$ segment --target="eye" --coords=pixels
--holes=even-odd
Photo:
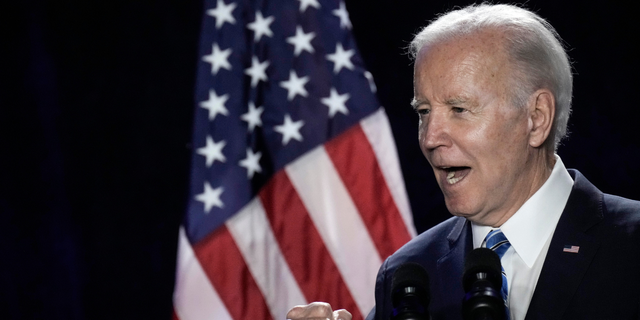
[[[452,107],[452,111],[455,113],[464,113],[462,112],[466,111],[466,109],[459,107]]]
[[[430,113],[430,109],[424,108],[420,109],[416,109],[415,112],[420,116],[426,115]]]

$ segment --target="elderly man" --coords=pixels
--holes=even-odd
[[[430,312],[433,319],[460,319],[462,299],[465,293],[461,284],[465,255],[475,248],[485,246],[489,235],[505,236],[509,244],[501,260],[508,288],[505,296],[509,319],[638,319],[640,300],[640,203],[602,193],[576,170],[567,170],[554,151],[565,134],[571,105],[572,77],[568,58],[553,28],[542,18],[524,9],[507,5],[477,5],[450,12],[431,23],[414,38],[411,48],[415,58],[413,107],[419,115],[419,143],[434,172],[449,211],[455,216],[418,236],[385,261],[379,272],[375,292],[376,306],[368,318],[388,319],[392,310],[390,298],[391,278],[396,268],[409,260],[421,264],[429,274],[431,295]],[[330,317],[332,310],[326,303],[293,308],[288,318]],[[350,315],[345,309],[334,312],[334,318],[350,319]]]

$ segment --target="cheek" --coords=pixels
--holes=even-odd
[[[481,153],[486,160],[484,165],[489,165],[493,175],[502,176],[511,176],[511,174],[517,177],[520,166],[526,158],[528,153],[527,146],[527,140],[525,131],[519,126],[494,126],[492,130],[487,130],[483,136],[484,144],[478,141],[478,145],[483,147],[477,149],[477,152]]]
[[[486,119],[474,130],[479,139],[486,139],[487,142],[493,144],[495,149],[497,150],[519,144],[523,141],[523,137],[526,132],[527,122],[525,118],[521,117],[519,113],[514,111],[504,111],[493,114],[490,119]],[[505,108],[512,108],[510,107],[502,107]]]
[[[473,126],[469,126],[459,131],[458,138],[459,143],[464,145],[469,153],[474,156],[483,158],[489,155],[495,155],[498,150],[497,147],[502,144],[498,141],[498,135],[496,134],[495,127],[490,124],[484,123],[479,124],[477,123]]]
[[[493,177],[504,171],[511,153],[512,143],[509,139],[509,135],[495,125],[497,123],[487,123],[471,128],[465,128],[464,135],[459,135],[458,143],[465,154],[470,157],[485,178]]]

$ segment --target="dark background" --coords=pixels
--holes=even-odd
[[[3,7],[0,82],[0,310],[4,319],[170,319],[178,227],[186,205],[189,169],[191,126],[198,37],[203,5],[197,1],[41,1],[24,1]],[[640,29],[630,8],[610,2],[555,1],[529,1],[526,6],[551,21],[567,43],[575,70],[573,114],[569,128],[572,135],[558,151],[567,167],[578,168],[603,191],[640,200],[638,187],[640,151],[637,131],[638,51],[635,47]],[[408,106],[412,93],[412,65],[404,50],[415,32],[437,13],[466,2],[440,1],[384,1],[346,0],[360,51],[377,84],[379,97],[391,120],[417,228],[420,232],[449,216],[431,172],[417,145],[417,118]]]

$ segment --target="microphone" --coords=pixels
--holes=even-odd
[[[485,248],[477,248],[469,253],[466,258],[463,279],[463,287],[466,293],[463,299],[462,308],[463,320],[504,320],[506,316],[504,302],[501,295],[502,279],[500,258],[493,250]]]
[[[430,319],[428,311],[428,307],[430,299],[429,290],[429,279],[426,271],[420,264],[413,262],[408,262],[399,266],[394,273],[392,280],[391,293],[393,308],[391,314],[391,320],[426,320]]]

